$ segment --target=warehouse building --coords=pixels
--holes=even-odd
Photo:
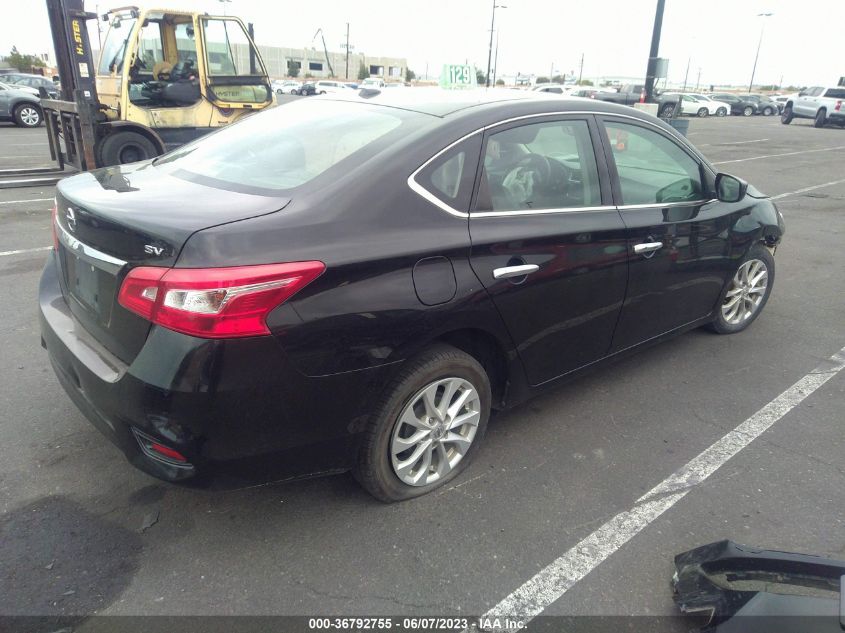
[[[362,63],[371,77],[379,77],[387,81],[397,81],[404,80],[407,67],[407,59],[403,58],[367,55],[363,53],[350,53],[348,64],[348,74],[346,53],[328,51],[328,61],[323,50],[311,47],[301,48],[294,48],[258,45],[259,50],[264,61],[268,74],[272,78],[281,78],[290,75],[288,68],[297,68],[299,80],[309,76],[317,79],[331,76],[353,80],[358,77],[360,67]],[[236,54],[245,59],[249,50],[244,46],[236,46]]]

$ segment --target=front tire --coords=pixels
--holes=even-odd
[[[786,105],[781,115],[781,124],[787,125],[791,123],[794,117],[793,111],[791,105]]]
[[[763,114],[765,116],[770,116],[774,114],[774,110],[770,107],[766,107],[765,109],[764,107]]]
[[[731,334],[743,331],[759,316],[766,304],[772,289],[775,277],[775,269],[774,258],[768,249],[761,243],[756,243],[743,258],[730,282],[721,296],[714,321],[709,325],[710,329],[719,334]]]
[[[353,474],[364,488],[381,501],[390,502],[404,500],[423,495],[447,483],[459,474],[471,460],[482,441],[489,417],[492,397],[489,378],[483,367],[475,358],[451,346],[439,344],[410,360],[386,389],[365,432]]]
[[[715,114],[719,117],[723,117],[727,115],[727,109],[723,107],[724,108],[719,108]]]
[[[709,113],[707,109],[708,108],[700,108],[697,113],[698,118],[703,118],[707,117]]]
[[[826,122],[826,111],[824,108],[820,108],[817,113],[814,119],[814,127],[819,128],[823,128]]]
[[[671,104],[666,104],[662,107],[661,112],[661,116],[665,118],[670,118],[674,115],[675,105],[670,103]]]
[[[34,128],[40,126],[43,122],[43,113],[39,106],[29,103],[25,103],[17,106],[14,110],[13,116],[15,124],[20,127],[29,128]]]
[[[754,114],[754,110],[752,106],[745,106],[742,112],[742,115],[746,117],[750,117]]]
[[[124,164],[146,160],[158,156],[160,153],[152,141],[140,133],[131,131],[123,131],[110,134],[103,139],[98,149],[99,161],[101,167]]]

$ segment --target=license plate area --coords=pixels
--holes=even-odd
[[[106,270],[100,267],[94,262],[63,247],[61,266],[67,291],[70,296],[74,300],[101,325],[107,325],[111,317],[111,311],[115,294],[116,277],[110,270]]]

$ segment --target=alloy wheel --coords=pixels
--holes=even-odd
[[[765,296],[768,283],[768,269],[765,263],[758,259],[752,259],[743,263],[737,271],[725,296],[721,309],[722,316],[726,322],[732,325],[738,325],[753,317],[761,305]]]
[[[434,483],[445,476],[457,466],[472,445],[481,417],[481,400],[477,390],[469,381],[455,376],[432,382],[416,393],[402,411],[393,430],[390,446],[391,463],[395,474],[403,483],[413,486],[422,486]]]
[[[40,115],[38,111],[34,108],[30,107],[25,107],[20,110],[20,118],[23,123],[27,126],[33,127],[38,125],[40,121]]]

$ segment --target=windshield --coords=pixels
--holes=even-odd
[[[208,71],[210,76],[233,76],[266,75],[260,59],[256,53],[242,25],[238,20],[232,19],[204,18],[202,22],[204,31]]]
[[[119,19],[115,18],[106,36],[101,53],[98,74],[104,75],[108,75],[114,72],[118,74],[122,71],[125,52],[128,40],[136,21],[134,18]]]
[[[156,166],[166,166],[175,175],[214,186],[263,195],[273,195],[305,184],[342,163],[351,167],[417,129],[428,119],[428,115],[358,103],[310,100],[290,104],[248,117],[240,122],[170,153],[155,161]]]

